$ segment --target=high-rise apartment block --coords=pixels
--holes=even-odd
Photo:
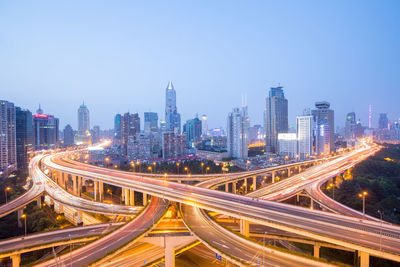
[[[287,156],[291,158],[293,158],[297,157],[298,153],[297,146],[297,137],[296,133],[279,133],[278,136],[278,154],[283,156]]]
[[[347,114],[345,124],[345,138],[348,140],[355,140],[356,138],[356,114],[353,112],[351,112]]]
[[[64,139],[64,146],[70,146],[74,145],[74,132],[71,126],[72,125],[67,124],[64,129],[63,131]]]
[[[177,134],[173,132],[163,132],[162,135],[162,155],[163,159],[174,158],[182,157],[186,155],[186,136],[184,135]]]
[[[196,147],[197,144],[201,141],[202,129],[202,121],[200,121],[200,119],[196,117],[194,119],[186,121],[186,122],[183,128],[183,133],[186,134],[187,147],[192,148]]]
[[[208,124],[207,117],[204,113],[201,117],[201,124],[202,132],[202,136],[207,136],[208,134]]]
[[[16,139],[16,127],[15,108],[13,103],[4,100],[0,100],[0,176],[8,174],[13,171],[17,169],[17,162]]]
[[[269,95],[266,100],[265,122],[266,126],[266,151],[269,152],[276,153],[277,151],[278,133],[288,133],[288,101],[285,97],[283,90],[283,87],[279,86],[280,87],[274,87],[269,90]]]
[[[32,113],[28,110],[24,110],[19,107],[16,107],[16,145],[17,161],[18,169],[24,170],[28,168],[29,155],[33,150],[33,128]]]
[[[242,107],[242,109],[234,108],[232,112],[228,114],[227,125],[227,144],[228,156],[235,158],[246,159],[248,156],[248,130],[250,121],[247,112],[247,107]]]

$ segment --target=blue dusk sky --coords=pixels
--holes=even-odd
[[[391,120],[400,118],[400,1],[337,0],[332,1],[103,1],[15,1],[1,0],[0,5],[0,99],[11,101],[17,105],[35,112],[40,102],[45,112],[60,117],[61,128],[68,124],[77,129],[77,109],[84,100],[91,113],[91,125],[99,125],[103,128],[113,128],[113,118],[116,113],[139,112],[142,119],[144,111],[155,111],[164,119],[165,89],[169,80],[173,81],[177,94],[177,105],[183,121],[192,118],[197,114],[207,114],[210,127],[226,126],[226,116],[233,108],[241,105],[242,94],[246,94],[251,124],[261,124],[266,97],[270,86],[282,85],[289,102],[289,123],[294,126],[296,115],[301,115],[303,108],[312,108],[315,101],[327,100],[335,111],[335,124],[343,126],[346,113],[354,111],[363,124],[367,124],[368,105],[372,103],[375,126],[379,113],[386,112]]]

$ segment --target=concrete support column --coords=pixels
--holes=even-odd
[[[94,185],[94,198],[96,202],[98,199],[98,181],[93,181]]]
[[[145,193],[143,193],[143,206],[146,206],[148,202],[147,198],[147,194]]]
[[[36,199],[37,207],[41,208],[42,202],[42,197],[40,196]]]
[[[129,201],[131,206],[135,206],[135,203],[134,190],[129,190],[129,195],[130,195],[129,197],[130,201]]]
[[[297,193],[296,196],[296,200],[298,204],[300,200],[300,193]]]
[[[288,168],[287,171],[287,177],[289,178],[291,174],[291,168]]]
[[[21,217],[23,213],[23,209],[18,209],[17,212],[17,218],[18,228],[22,228],[22,226]]]
[[[78,195],[77,179],[77,176],[76,175],[72,175],[73,189],[73,193],[74,195]]]
[[[123,188],[124,193],[124,197],[125,205],[129,205],[130,203],[129,197],[130,199],[129,189],[125,188]]]
[[[17,255],[11,255],[10,257],[12,261],[12,267],[19,267],[20,265],[21,259],[20,254],[15,254]]]
[[[310,209],[314,209],[314,202],[312,198],[310,198],[311,202],[310,203]]]
[[[103,182],[98,182],[99,188],[99,201],[102,202],[103,202],[104,198],[104,189]]]
[[[235,181],[233,181],[232,184],[232,193],[236,194],[236,189],[237,191],[236,186],[237,182]]]
[[[314,245],[314,251],[313,256],[317,258],[321,257],[320,256],[320,245]]]
[[[83,225],[82,216],[82,212],[78,210],[77,211],[77,225],[79,226]]]
[[[173,243],[171,242],[166,242],[165,247],[165,267],[175,267],[175,248]]]
[[[248,237],[249,237],[249,222],[245,220],[241,219],[240,222],[240,233],[245,236]]]
[[[77,176],[77,189],[78,195],[80,198],[82,191],[82,178],[81,176]]]
[[[369,267],[369,258],[370,258],[368,253],[367,252],[359,251],[360,259],[360,267]]]
[[[245,193],[247,193],[247,178],[244,178],[244,183]]]
[[[275,183],[275,178],[276,172],[274,172],[276,171],[272,172],[272,183]]]
[[[60,202],[58,205],[59,205],[59,214],[63,214],[64,212],[63,206]]]
[[[229,183],[226,183],[225,186],[225,192],[229,192]]]
[[[252,182],[253,186],[253,188],[252,186],[254,192],[257,188],[257,176],[253,176],[253,184]]]

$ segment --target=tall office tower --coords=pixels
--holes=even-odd
[[[202,122],[199,118],[195,118],[187,121],[184,126],[184,132],[186,136],[187,147],[194,148],[195,148],[197,144],[201,141],[202,127]]]
[[[144,132],[145,134],[154,133],[159,131],[158,126],[158,114],[155,112],[145,112],[144,115]]]
[[[128,112],[129,113],[125,113],[121,119],[122,119],[121,130],[121,138],[123,150],[123,154],[127,157],[128,156],[127,152],[127,148],[129,136],[133,136],[139,133],[140,133],[140,118],[138,114],[139,113],[131,114]]]
[[[63,130],[64,138],[64,146],[69,146],[74,145],[74,133],[72,128],[68,123]]]
[[[13,103],[1,100],[0,101],[0,175],[6,175],[13,171],[17,169],[17,160],[16,145],[15,108]]]
[[[115,118],[114,119],[114,141],[121,142],[122,133],[121,130],[122,122],[122,118],[121,114],[116,114]]]
[[[89,132],[90,130],[90,126],[89,111],[86,105],[84,103],[79,107],[78,112],[78,135],[82,136],[86,136]]]
[[[160,132],[163,133],[161,132],[166,132],[167,130],[167,124],[165,120],[160,120]]]
[[[354,112],[349,112],[346,117],[345,128],[345,138],[348,140],[355,140],[356,138],[356,116]]]
[[[27,169],[29,157],[28,156],[29,153],[33,152],[33,130],[32,113],[28,110],[22,110],[20,107],[16,107],[16,143],[17,163],[19,170],[23,170]]]
[[[316,102],[315,105],[317,109],[316,110],[312,110],[312,114],[314,118],[314,124],[315,146],[315,153],[318,155],[322,154],[326,154],[335,151],[334,140],[334,110],[329,109],[330,105],[329,102],[322,101],[320,102]]]
[[[283,87],[279,86],[280,87],[274,87],[270,89],[269,94],[266,100],[266,151],[268,152],[277,153],[277,142],[279,133],[288,133],[288,101],[285,97],[283,90]]]
[[[185,156],[186,152],[186,136],[184,135],[176,134],[173,132],[163,132],[162,135],[162,155],[163,159],[174,158],[182,157]]]
[[[91,131],[92,141],[93,144],[99,143],[101,138],[101,133],[100,126],[96,125],[95,125]]]
[[[177,112],[176,99],[176,92],[173,85],[171,81],[170,81],[166,89],[166,102],[165,113],[166,129],[167,131],[171,131],[177,134],[181,133],[180,132],[181,122],[180,114]]]
[[[236,108],[233,109],[233,112],[229,113],[227,121],[227,148],[229,157],[245,159],[248,157],[248,138],[249,118],[247,114],[247,107],[242,107],[242,109]]]
[[[388,118],[386,113],[381,113],[379,116],[379,129],[383,130],[384,129],[388,129]]]
[[[33,117],[34,144],[34,150],[49,149],[54,149],[58,145],[59,137],[59,119],[54,117],[53,115],[44,114],[42,110],[39,105],[37,112]]]
[[[300,159],[303,160],[310,156],[314,154],[313,146],[314,134],[313,136],[314,127],[314,123],[313,116],[312,116],[308,113],[309,114],[305,114],[302,116],[298,116],[296,117],[297,139],[298,140],[297,145],[297,152],[299,156]]]
[[[208,124],[207,117],[204,113],[201,117],[201,124],[202,132],[202,136],[207,136],[208,134]]]

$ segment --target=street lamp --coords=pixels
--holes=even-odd
[[[367,195],[369,194],[365,191],[364,191],[358,195],[360,196],[359,197],[363,199],[363,217],[365,217],[365,199],[366,195]]]
[[[202,175],[203,173],[204,175],[204,162],[201,162]]]
[[[153,162],[154,170],[155,173],[156,171],[156,162]]]
[[[210,169],[210,167],[206,167],[206,174],[208,174],[208,172]]]
[[[334,201],[335,195],[335,185],[332,183],[329,184],[329,185],[332,189],[332,198]]]
[[[11,187],[6,187],[4,191],[5,191],[5,196],[6,204],[8,201],[8,193],[7,192],[11,190]]]
[[[137,160],[136,165],[140,166],[139,167],[139,172],[141,172],[141,167],[140,162],[141,164],[140,160]]]
[[[188,172],[186,173],[189,174],[189,168],[188,167],[184,167],[184,171]]]
[[[26,220],[26,216],[27,218],[26,214],[22,214],[21,217],[22,218],[24,219],[25,233],[25,237],[27,235],[27,231]]]
[[[151,166],[148,166],[148,170],[152,172],[150,173],[153,173],[152,168]]]
[[[178,162],[176,163],[177,169],[177,173],[179,176],[179,169],[180,163]]]

